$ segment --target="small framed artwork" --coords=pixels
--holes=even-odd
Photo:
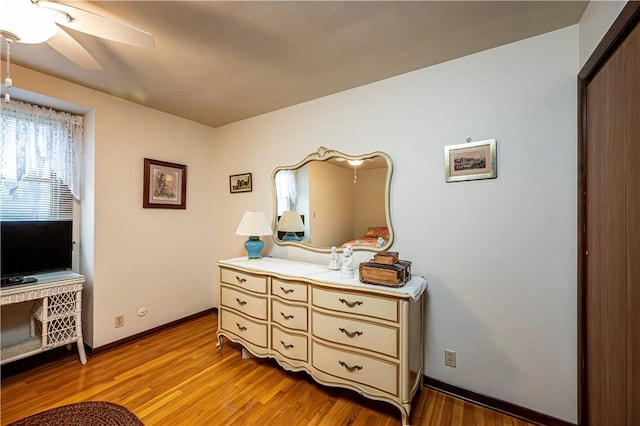
[[[230,183],[230,193],[248,192],[252,191],[252,173],[244,173],[242,174],[232,175],[229,177]]]
[[[143,208],[186,209],[186,192],[187,166],[179,164],[145,158],[144,163],[143,194]]]
[[[445,179],[447,183],[472,180],[487,179],[492,179],[497,177],[497,164],[496,141],[495,139],[472,142],[462,144],[446,146],[444,149],[445,159]]]

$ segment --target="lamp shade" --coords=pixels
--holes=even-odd
[[[256,236],[271,235],[273,232],[270,224],[264,212],[260,211],[246,211],[243,216],[235,232],[237,235],[248,236]]]
[[[284,211],[281,216],[280,220],[278,221],[278,225],[277,229],[280,231],[289,232],[299,232],[304,231],[304,225],[301,218],[300,214],[294,211]]]

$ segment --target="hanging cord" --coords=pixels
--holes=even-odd
[[[11,99],[10,95],[9,90],[12,86],[12,80],[10,76],[10,46],[12,42],[9,38],[5,38],[7,47],[6,64],[6,76],[5,81],[6,91],[4,97],[5,103],[9,103]]]

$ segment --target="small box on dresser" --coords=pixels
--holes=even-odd
[[[399,258],[399,253],[397,252],[381,252],[383,253],[378,253],[374,255],[374,260],[372,260],[376,263],[382,264],[393,265],[398,262]]]
[[[400,287],[402,286],[411,279],[411,262],[402,260],[398,260],[395,264],[391,265],[372,262],[364,262],[360,264],[359,271],[360,281],[364,283]]]

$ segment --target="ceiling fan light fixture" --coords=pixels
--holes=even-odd
[[[30,0],[3,0],[0,9],[0,32],[3,37],[15,42],[31,44],[36,44],[44,42],[48,40],[58,32],[58,27],[55,21],[68,21],[68,16],[62,14],[56,11],[41,8]]]
[[[365,160],[347,160],[350,165],[353,166],[354,172],[354,179],[353,184],[357,183],[357,167],[361,165],[364,161]]]

